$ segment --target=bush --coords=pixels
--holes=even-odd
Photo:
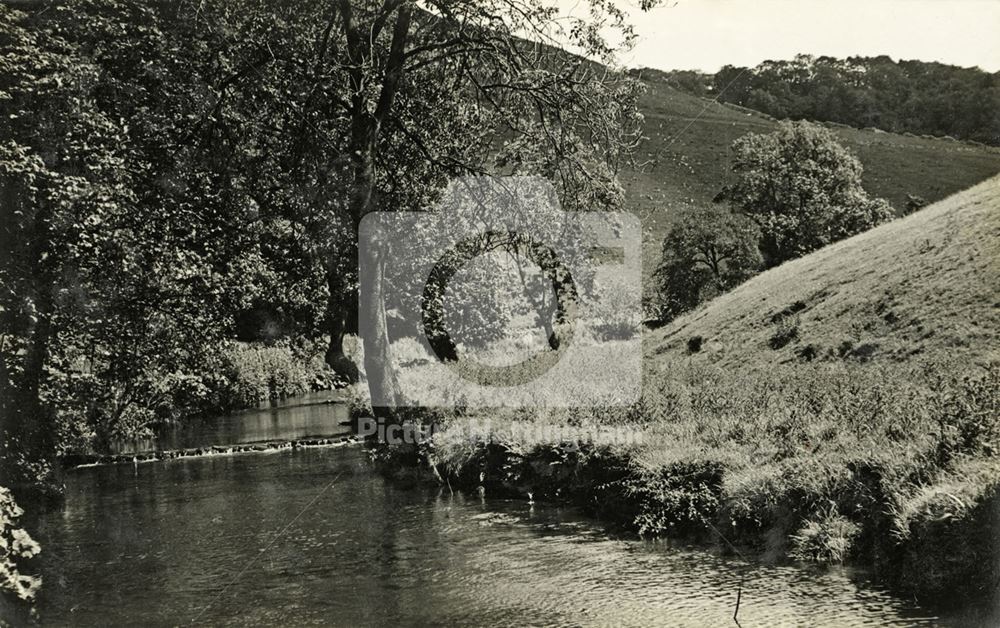
[[[809,344],[797,350],[796,355],[802,360],[808,362],[814,360],[819,354],[819,350],[814,344]]]
[[[694,336],[689,338],[687,342],[687,350],[689,354],[698,353],[701,349],[703,344],[703,340],[702,336]]]
[[[640,303],[636,301],[631,291],[621,286],[616,286],[609,289],[606,297],[591,304],[591,310],[595,315],[589,322],[589,326],[595,338],[600,341],[627,340],[633,337],[640,327],[642,312]]]
[[[715,520],[722,492],[723,465],[713,461],[689,461],[670,464],[646,477],[637,477],[631,480],[630,492],[636,496],[640,504],[640,511],[636,518],[635,524],[641,536],[673,536],[705,533],[706,523]]]
[[[306,355],[285,343],[271,345],[235,343],[229,348],[225,355],[227,383],[225,395],[234,406],[241,407],[252,406],[264,401],[298,395],[317,389],[332,387],[336,382],[333,372],[326,367],[318,355]]]
[[[20,572],[18,563],[32,558],[42,550],[27,532],[19,527],[17,521],[23,514],[23,510],[18,506],[9,490],[0,485],[0,594],[12,596],[21,602],[32,602],[41,586],[43,580],[38,576],[25,575]]]
[[[778,350],[782,348],[798,338],[798,323],[797,319],[782,318],[779,322],[776,330],[768,342],[769,347],[774,350]]]
[[[859,526],[837,513],[834,507],[815,519],[808,519],[799,530],[790,537],[792,548],[789,553],[791,557],[801,560],[814,561],[826,563],[842,563],[848,558],[854,541],[860,530]]]

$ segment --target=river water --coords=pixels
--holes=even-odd
[[[576,626],[735,626],[732,620],[740,578],[744,577],[739,617],[742,626],[936,625],[932,614],[894,597],[845,570],[750,564],[700,551],[612,536],[570,508],[451,493],[447,488],[401,489],[373,474],[360,447],[345,446],[176,459],[146,463],[78,468],[67,473],[65,505],[42,515],[38,527],[44,585],[39,607],[42,624],[71,626],[280,625],[394,626],[399,625]],[[327,406],[327,430],[337,433],[342,410]],[[315,422],[303,421],[311,436],[324,436]]]
[[[121,441],[114,444],[113,453],[133,453],[147,451],[166,450],[267,442],[298,439],[305,439],[347,434],[350,430],[342,424],[349,418],[347,406],[342,401],[342,393],[335,391],[321,391],[309,393],[291,398],[269,402],[258,407],[231,415],[194,421],[163,430],[154,437]]]

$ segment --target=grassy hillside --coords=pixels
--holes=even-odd
[[[631,210],[639,214],[645,227],[644,274],[648,277],[659,260],[662,239],[677,211],[686,207],[708,205],[726,182],[729,160],[728,149],[734,140],[750,132],[770,132],[778,123],[768,116],[683,93],[655,80],[650,80],[640,106],[646,118],[644,133],[646,137],[638,153],[639,168],[622,176]],[[919,137],[833,126],[833,130],[844,144],[861,160],[865,168],[864,183],[870,193],[887,198],[898,212],[904,208],[908,194],[922,197],[932,203],[1000,172],[1000,149],[951,140]]]
[[[630,406],[537,407],[513,408],[446,406],[433,414],[439,429],[427,454],[404,445],[379,451],[377,459],[390,472],[406,478],[431,469],[457,488],[489,494],[570,501],[624,529],[643,535],[700,541],[764,560],[863,564],[876,579],[910,596],[991,616],[972,625],[996,625],[1000,612],[1000,544],[995,533],[1000,517],[1000,370],[953,368],[1000,358],[1000,175],[934,205],[764,273],[646,337],[641,397]],[[695,204],[715,191],[727,144],[737,132],[771,128],[768,120],[718,107],[696,123],[702,141],[682,137],[680,149],[664,141],[659,171],[676,170],[674,179],[634,178],[632,185]],[[584,399],[594,373],[614,388],[604,399],[629,398],[628,369],[603,369],[634,350],[614,340],[589,363],[575,357],[574,371],[553,382],[544,399]],[[934,155],[990,156],[975,147],[843,130],[861,148],[880,150],[899,172]],[[475,399],[465,391],[453,389],[421,359],[402,376],[445,399]],[[669,212],[650,211],[644,218],[651,232]],[[667,118],[683,105],[696,108],[697,101],[681,97]],[[655,197],[636,200],[656,209]]]
[[[430,468],[450,486],[497,495],[517,495],[535,499],[568,500],[622,528],[644,535],[705,541],[726,552],[734,542],[743,554],[763,559],[861,563],[878,579],[909,595],[954,605],[987,606],[1000,617],[1000,599],[991,605],[990,594],[1000,589],[1000,547],[995,532],[1000,511],[1000,402],[997,369],[964,379],[964,369],[921,364],[921,359],[969,364],[998,358],[1000,311],[1000,151],[954,142],[839,128],[835,131],[865,164],[868,189],[901,207],[910,193],[939,203],[767,272],[646,337],[641,399],[629,406],[499,408],[445,407],[433,416],[440,429],[426,455],[405,446],[381,450],[376,458],[390,472],[407,478]],[[644,219],[647,272],[659,256],[660,240],[678,208],[709,203],[725,182],[728,146],[743,133],[774,129],[771,119],[653,85],[645,100],[648,168],[625,178],[632,207]],[[606,398],[630,398],[626,372],[577,359],[576,370],[555,383],[545,398],[585,399],[584,387],[595,373],[620,389]],[[400,377],[441,389],[442,399],[470,399],[463,390],[448,390],[422,358]],[[615,340],[595,356],[613,364],[633,349]]]
[[[1000,360],[1000,177],[995,177],[919,211],[766,272],[651,334],[647,346],[654,356],[687,356],[689,338],[702,337],[702,347],[691,359],[744,368],[803,361],[905,361],[915,357],[966,362]]]

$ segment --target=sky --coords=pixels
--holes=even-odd
[[[634,49],[620,57],[620,62],[629,67],[651,67],[661,69],[696,69],[713,72],[725,64],[753,66],[765,60],[791,59],[797,52],[842,57],[854,55],[872,56],[886,54],[897,60],[901,58],[943,62],[963,66],[978,66],[990,72],[1000,71],[1000,0],[661,0],[663,6],[646,13],[634,9],[631,20],[640,39]],[[625,0],[637,6],[639,0]]]

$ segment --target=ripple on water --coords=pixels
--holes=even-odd
[[[209,625],[378,625],[713,626],[730,625],[740,579],[744,578],[740,615],[742,626],[908,626],[934,623],[927,613],[859,580],[846,571],[757,565],[665,544],[615,538],[567,508],[478,498],[445,491],[395,489],[369,472],[358,449],[286,451],[273,455],[170,460],[131,468],[101,467],[80,469],[70,474],[64,509],[43,515],[39,523],[45,585],[40,611],[46,625],[176,625],[196,620]]]

